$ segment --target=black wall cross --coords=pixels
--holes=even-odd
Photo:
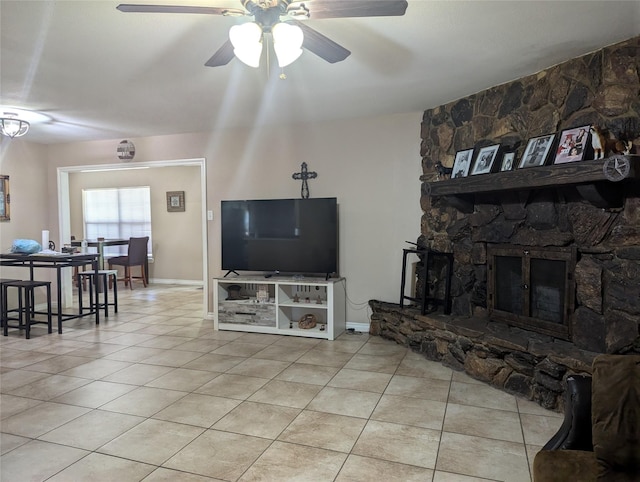
[[[306,161],[301,164],[301,172],[294,173],[292,176],[293,179],[298,180],[302,180],[301,193],[301,198],[305,199],[309,198],[309,194],[308,179],[315,179],[317,176],[317,172],[314,171],[308,172]]]

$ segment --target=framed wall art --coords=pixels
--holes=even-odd
[[[473,153],[473,149],[466,149],[468,150],[458,151],[456,154],[453,167],[452,176],[450,177],[455,178],[466,177],[468,174],[472,159]]]
[[[555,133],[542,136],[531,138],[528,142],[521,160],[520,161],[518,168],[524,168],[544,165],[553,144]]]
[[[166,193],[167,201],[167,212],[181,212],[185,211],[185,191],[172,191]]]
[[[495,144],[497,145],[493,145],[481,148],[478,153],[475,163],[471,172],[472,175],[491,173],[496,159],[500,150],[500,144]]]
[[[587,147],[590,146],[589,133],[589,125],[565,130],[561,132],[558,145],[555,156],[554,164],[566,163],[584,160]]]
[[[10,204],[9,181],[9,175],[0,175],[0,221],[10,221]]]
[[[508,152],[504,154],[504,155],[501,162],[500,171],[510,171],[513,169],[515,161],[515,152]]]

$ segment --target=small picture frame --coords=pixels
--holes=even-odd
[[[500,172],[506,171],[512,171],[515,163],[515,152],[508,152],[503,155],[503,156],[500,167]]]
[[[166,193],[167,205],[167,212],[185,212],[185,191],[171,191]]]
[[[455,158],[451,178],[458,178],[465,177],[468,175],[473,155],[473,148],[471,149],[463,150],[457,152]]]
[[[9,175],[0,175],[0,221],[10,221],[10,203],[9,180]]]
[[[554,164],[559,164],[580,161],[584,160],[587,150],[590,146],[590,142],[589,125],[585,126],[563,130],[560,135],[559,141],[554,160]]]
[[[519,164],[518,168],[524,168],[544,165],[553,144],[555,133],[536,137],[529,139],[525,150]]]
[[[495,145],[488,146],[480,149],[477,156],[472,170],[470,175],[484,174],[492,172],[493,167],[496,159],[500,150],[500,143]]]

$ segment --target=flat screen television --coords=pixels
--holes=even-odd
[[[338,273],[338,233],[337,198],[315,198],[310,199],[229,200],[221,201],[221,211],[222,269],[229,271],[261,271],[269,274],[280,273],[301,274],[322,274],[327,276]]]

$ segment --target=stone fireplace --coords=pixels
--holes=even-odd
[[[554,170],[543,167],[522,169],[522,177],[535,177],[543,168],[549,177],[545,183],[522,189],[503,189],[499,173],[475,176],[495,176],[496,190],[450,192],[441,196],[435,188],[442,179],[435,164],[452,167],[456,152],[472,147],[479,148],[498,143],[515,151],[519,160],[528,139],[578,126],[597,125],[606,129],[611,136],[633,140],[635,154],[640,154],[640,37],[561,64],[543,72],[425,111],[422,124],[422,221],[418,246],[454,254],[454,273],[451,281],[452,315],[444,315],[441,310],[422,316],[416,308],[399,309],[396,304],[373,301],[372,331],[423,352],[427,357],[468,373],[491,384],[528,397],[551,409],[561,407],[566,375],[590,371],[592,358],[599,353],[640,352],[640,164],[634,159],[631,178],[612,187],[609,181],[574,183],[571,179],[553,180]],[[444,266],[429,266],[430,279],[417,281],[417,287],[426,282],[431,296],[443,293]],[[579,179],[580,165],[575,162],[575,177]]]

